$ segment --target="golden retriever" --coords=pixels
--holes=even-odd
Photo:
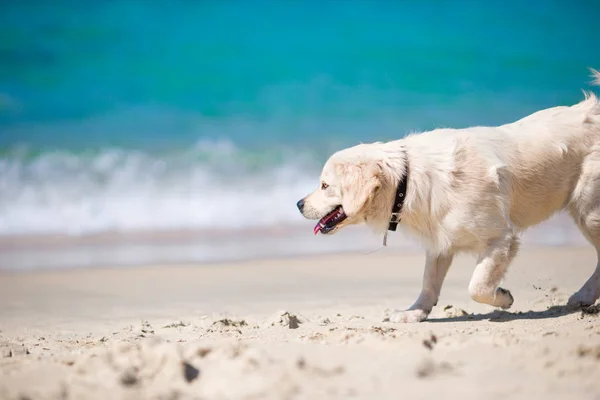
[[[595,95],[586,93],[585,100],[572,106],[563,106],[542,110],[517,121],[496,127],[472,127],[464,129],[441,129],[407,136],[400,140],[362,144],[336,152],[328,160],[323,167],[318,188],[298,202],[297,206],[305,218],[319,220],[314,233],[332,234],[352,224],[365,223],[376,232],[387,233],[398,186],[405,181],[406,191],[399,217],[401,227],[416,235],[424,244],[427,250],[422,290],[414,304],[405,311],[394,311],[388,316],[391,322],[417,322],[425,320],[437,302],[443,282],[454,255],[466,251],[478,257],[468,288],[472,300],[507,310],[513,303],[513,297],[509,291],[499,286],[510,263],[518,251],[520,234],[527,228],[542,222],[561,210],[568,210],[584,235],[600,254],[600,102]],[[600,259],[591,277],[569,300],[569,305],[591,305],[600,297]],[[594,84],[600,85],[600,72],[593,70]]]

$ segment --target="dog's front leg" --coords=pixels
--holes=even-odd
[[[390,313],[386,320],[405,323],[416,322],[420,322],[426,319],[434,306],[437,304],[443,282],[453,259],[453,254],[432,254],[427,251],[422,290],[417,300],[408,310],[402,311],[396,310]]]
[[[512,294],[507,290],[499,286],[503,279],[509,265],[518,252],[519,244],[518,237],[512,231],[508,231],[506,235],[490,242],[489,247],[481,255],[476,266],[469,284],[469,289],[472,299],[480,303],[502,308],[507,309],[511,307],[514,301]]]

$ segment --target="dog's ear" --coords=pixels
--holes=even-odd
[[[373,198],[382,186],[381,176],[382,174],[382,167],[379,163],[372,161],[355,164],[350,164],[342,165],[339,172],[341,177],[342,189],[342,206],[346,214],[351,217],[358,215]]]

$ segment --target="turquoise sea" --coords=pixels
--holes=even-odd
[[[583,98],[581,89],[591,90],[588,67],[600,68],[600,1],[396,0],[299,1],[219,0],[152,0],[44,1],[0,1],[0,235],[87,235],[91,233],[114,232],[270,228],[288,224],[311,228],[296,211],[294,202],[315,186],[320,165],[331,151],[361,142],[399,138],[409,132],[444,127],[503,124],[545,107],[577,102]]]

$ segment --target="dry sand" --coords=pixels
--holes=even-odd
[[[0,399],[419,399],[424,398],[491,399],[600,399],[600,314],[566,311],[561,305],[588,278],[595,265],[595,250],[584,248],[525,248],[512,266],[504,286],[510,289],[517,300],[509,313],[471,302],[466,289],[474,261],[468,257],[458,258],[449,273],[439,303],[428,322],[406,325],[383,322],[385,309],[408,307],[419,293],[424,258],[422,254],[408,255],[385,251],[370,255],[361,254],[248,262],[229,265],[108,268],[0,274]]]

